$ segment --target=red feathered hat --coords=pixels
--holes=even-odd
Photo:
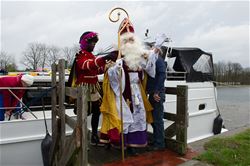
[[[120,35],[125,34],[123,33],[129,32],[134,33],[134,28],[132,24],[128,18],[125,18],[121,23],[119,29],[118,33],[119,32],[121,31]]]

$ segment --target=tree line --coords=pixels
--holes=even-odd
[[[0,54],[0,71],[16,71],[17,67],[13,57],[7,53],[3,51],[1,51]]]
[[[43,69],[47,67],[49,67],[54,63],[56,63],[59,59],[64,58],[67,62],[69,66],[72,65],[75,55],[79,50],[79,46],[78,45],[74,45],[71,47],[65,47],[61,48],[56,46],[50,46],[42,43],[38,43],[34,42],[35,43],[30,43],[22,54],[22,56],[20,62],[22,64],[26,67],[25,71],[36,71],[39,69]],[[1,51],[0,54],[0,69],[5,70],[10,72],[13,71],[18,71],[18,69],[15,61],[13,56],[7,53],[8,52]]]
[[[214,63],[214,73],[215,81],[219,83],[217,84],[228,85],[250,85],[250,68],[243,68],[240,63],[226,62],[217,62],[219,63]]]

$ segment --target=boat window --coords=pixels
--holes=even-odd
[[[212,62],[210,56],[206,55],[207,54],[202,54],[198,60],[197,60],[193,66],[193,69],[197,72],[207,73],[211,73],[213,72],[212,67]]]
[[[166,60],[167,66],[166,76],[167,80],[172,81],[177,81],[175,80],[181,81],[185,81],[186,79],[186,73],[180,63],[176,62],[176,57],[167,57],[167,62]]]
[[[206,105],[207,104],[200,104],[199,106],[199,110],[204,110]]]

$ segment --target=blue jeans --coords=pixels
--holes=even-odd
[[[4,107],[3,99],[3,95],[1,93],[0,96],[0,109],[1,107],[0,112],[0,121],[4,121],[5,119],[5,109],[3,109]],[[18,112],[21,112],[21,109],[19,108],[15,108],[17,109],[14,109],[12,113],[14,113],[14,114]],[[16,106],[16,107],[20,107],[21,106],[20,101]]]
[[[4,121],[5,117],[5,110],[2,108],[4,107],[3,102],[3,96],[4,95],[0,94],[0,121]]]
[[[150,94],[149,96],[149,100],[154,109],[152,113],[153,115],[153,121],[152,125],[153,129],[154,147],[160,148],[164,148],[165,146],[165,142],[164,137],[165,139],[164,132],[164,121],[163,123],[164,108],[163,104],[165,101],[165,94],[164,92],[160,92],[159,94],[160,98],[161,98],[159,102],[156,102],[153,97],[153,94]]]

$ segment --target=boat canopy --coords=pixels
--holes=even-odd
[[[172,69],[177,72],[185,72],[186,74],[186,81],[189,82],[196,82],[213,81],[213,77],[214,73],[213,68],[213,63],[212,54],[205,52],[198,48],[180,48],[176,47],[176,48],[169,49],[168,48],[169,55],[168,53],[168,58],[172,59],[173,58],[175,59],[173,63]]]

